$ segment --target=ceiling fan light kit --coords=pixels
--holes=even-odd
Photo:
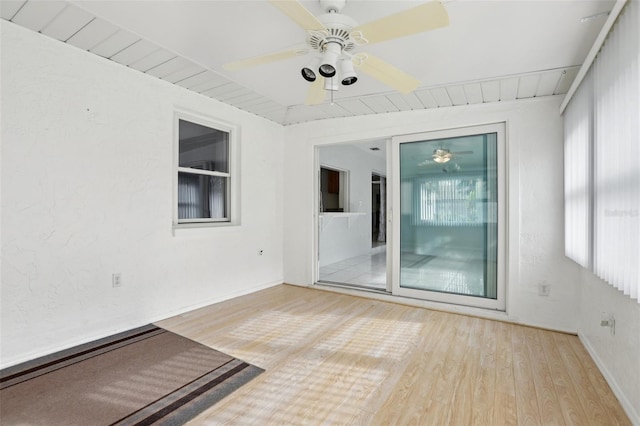
[[[301,69],[301,74],[304,79],[309,82],[314,82],[317,77],[316,70],[319,68],[321,60],[320,58],[314,58],[311,62]]]
[[[346,86],[354,84],[358,79],[357,75],[354,69],[353,61],[349,59],[342,59],[340,62],[340,68],[341,84]]]
[[[434,150],[433,155],[432,157],[434,162],[441,163],[445,163],[451,160],[452,156],[451,152],[447,149],[441,148],[442,149],[438,149]]]
[[[336,72],[337,63],[340,58],[342,51],[342,46],[337,42],[330,41],[324,44],[324,53],[323,57],[322,62],[319,68],[319,72],[323,77],[328,78],[335,76]]]

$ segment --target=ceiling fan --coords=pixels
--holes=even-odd
[[[432,1],[368,23],[360,25],[348,16],[341,13],[347,0],[319,0],[325,14],[316,17],[297,0],[268,0],[271,4],[308,32],[305,49],[292,49],[226,64],[224,68],[230,71],[234,71],[287,59],[313,52],[315,57],[301,70],[302,78],[311,83],[305,104],[312,105],[323,103],[326,91],[337,91],[340,84],[346,86],[354,84],[358,79],[354,66],[385,84],[404,94],[412,92],[421,84],[419,80],[369,53],[355,52],[359,46],[386,41],[447,26],[449,22],[448,15],[443,5],[438,1]]]
[[[420,166],[424,166],[435,163],[442,164],[446,163],[452,160],[455,156],[462,155],[466,155],[473,154],[473,151],[463,151],[451,152],[449,149],[441,147],[434,150],[432,155],[430,159],[424,160],[417,165]]]

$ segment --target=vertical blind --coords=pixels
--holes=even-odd
[[[565,149],[564,180],[565,202],[565,254],[585,268],[591,268],[591,241],[592,237],[591,202],[592,184],[591,173],[592,169],[591,160],[591,153],[593,125],[592,108],[592,82],[591,71],[589,71],[565,112]]]
[[[569,104],[565,114],[565,254],[585,267],[589,267],[595,274],[640,303],[640,166],[640,7],[637,1],[629,1],[618,18],[587,76]]]
[[[480,226],[494,219],[488,213],[494,210],[486,198],[487,181],[483,174],[471,174],[459,174],[453,177],[445,175],[422,176],[413,178],[412,183],[414,190],[414,210],[413,219],[414,225],[447,226]]]
[[[226,193],[226,177],[210,176],[185,173],[179,173],[178,178],[178,217],[181,219],[190,219],[213,218],[218,219],[226,217],[225,207]]]

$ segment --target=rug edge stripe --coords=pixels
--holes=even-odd
[[[41,357],[0,371],[0,389],[4,389],[67,366],[75,363],[70,361],[77,358],[81,361],[92,357],[84,355],[92,354],[97,355],[107,352],[105,349],[115,345],[122,347],[140,340],[140,337],[148,338],[168,331],[159,327],[152,325],[150,329],[149,325],[91,342]],[[23,376],[23,380],[16,380]],[[14,373],[13,369],[17,369]],[[130,342],[125,344],[120,343]]]
[[[192,400],[190,405],[183,405],[171,413],[164,419],[158,422],[159,425],[166,426],[182,425],[186,423],[213,406],[218,402],[226,397],[264,372],[265,370],[249,363],[247,367],[232,376],[234,379],[232,383],[226,380],[212,388],[216,390],[216,393],[205,392]]]
[[[189,392],[155,411],[150,413],[145,414],[142,412],[155,404],[160,404],[164,398],[171,398],[171,395],[180,391],[179,389],[147,406],[140,409],[124,418],[115,422],[110,426],[117,425],[140,426],[149,425],[159,422],[164,423],[166,418],[172,419],[177,416],[177,413],[181,413],[188,404],[206,395],[210,391],[218,386],[222,388],[227,380],[240,374],[245,370],[250,368],[252,373],[248,377],[240,376],[242,380],[237,387],[247,382],[264,371],[258,367],[252,365],[236,358],[233,359],[184,386],[180,389],[186,388],[194,383],[236,361],[238,364],[227,371],[205,382]],[[195,409],[188,411],[197,411],[190,416],[193,417],[203,411]],[[200,403],[205,408],[211,406],[197,401],[196,406],[200,407]],[[221,397],[211,398],[212,401],[217,402]],[[235,390],[228,382],[226,387]],[[209,401],[208,397],[202,401]],[[186,417],[182,413],[179,417]]]

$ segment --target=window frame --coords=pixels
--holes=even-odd
[[[173,228],[195,228],[206,227],[235,226],[240,224],[239,152],[239,126],[211,117],[191,112],[175,110],[173,121],[173,165],[172,170],[173,176],[172,180],[173,190]],[[211,128],[228,134],[228,172],[211,171],[179,166],[180,133],[179,126],[181,120]],[[179,219],[178,196],[179,173],[186,173],[194,175],[226,177],[225,218],[209,218]]]

